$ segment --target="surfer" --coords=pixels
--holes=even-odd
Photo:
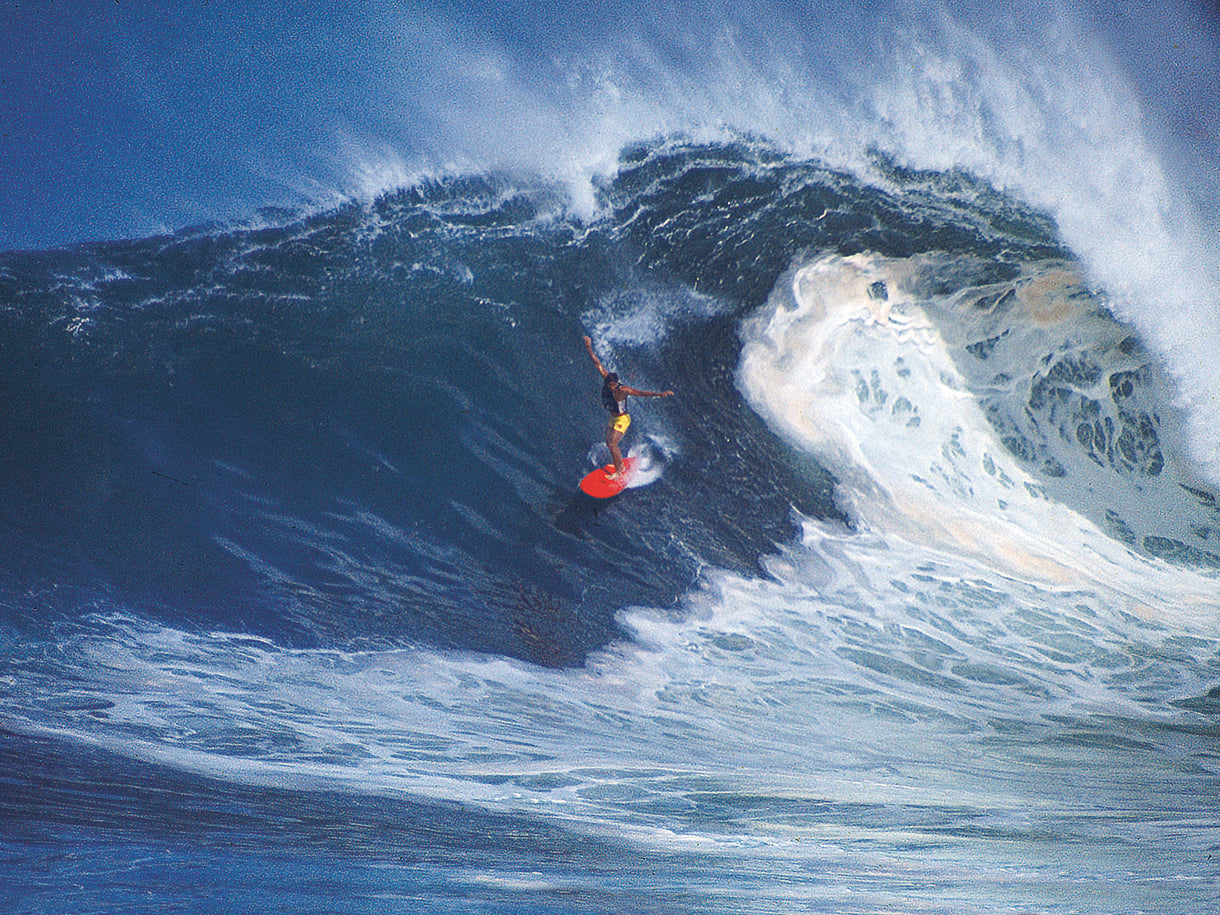
[[[606,442],[615,466],[615,471],[609,478],[614,479],[622,475],[624,467],[623,459],[619,446],[620,441],[630,425],[630,418],[626,405],[627,396],[648,397],[670,397],[675,395],[672,390],[657,392],[639,390],[625,386],[620,382],[617,374],[606,370],[593,350],[591,337],[585,335],[584,340],[589,354],[597,369],[604,379],[602,394],[603,403],[611,414],[606,430]]]

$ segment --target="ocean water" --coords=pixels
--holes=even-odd
[[[27,53],[3,95],[15,118],[2,143],[48,171],[9,175],[0,278],[0,849],[5,912],[1016,913],[1220,912],[1220,389],[1218,23],[1207,7],[1022,3],[1005,12],[906,3],[829,10],[796,3],[654,7],[627,23],[611,5],[514,13],[496,5],[442,4],[258,13],[222,6],[95,11],[67,38]],[[647,468],[617,499],[598,503],[576,491],[581,475],[606,460],[598,379],[581,335],[631,384],[678,396],[634,401],[626,446]],[[103,119],[49,152],[61,115],[30,113],[56,87]],[[50,33],[67,13],[60,4],[16,12],[16,39]],[[69,79],[87,51],[100,55],[94,82]]]

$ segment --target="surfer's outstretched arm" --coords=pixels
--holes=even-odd
[[[608,373],[593,350],[591,338],[587,335],[583,338],[589,354],[599,372],[604,378]]]
[[[621,385],[621,390],[627,394],[638,397],[670,397],[675,396],[675,392],[671,390],[660,392],[638,390]]]

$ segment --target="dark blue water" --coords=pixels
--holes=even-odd
[[[823,14],[783,4],[708,14],[703,28],[673,10],[621,31],[611,10],[506,17],[500,8],[413,7],[340,21],[304,5],[294,21],[235,10],[110,10],[31,61],[5,92],[25,100],[3,145],[29,154],[33,101],[59,88],[108,120],[75,135],[62,159],[87,166],[107,144],[148,133],[146,152],[66,176],[10,247],[0,258],[0,843],[8,912],[1204,912],[1216,907],[1220,518],[1208,424],[1215,337],[1210,189],[1167,125],[1186,117],[1151,99],[1155,51],[1129,18],[1090,33],[1091,8],[1023,7],[1008,18],[899,5],[886,22],[862,9]],[[599,380],[582,335],[629,384],[678,396],[634,401],[626,446],[649,466],[639,485],[604,503],[578,493],[579,477],[606,459]],[[1183,8],[1156,26],[1171,40],[1197,35],[1171,84],[1184,97],[1216,52],[1203,14]],[[331,111],[347,165],[302,140]],[[18,35],[49,30],[67,13],[22,10]],[[79,47],[101,54],[96,83],[73,82]],[[260,96],[247,78],[279,60],[285,80]],[[148,130],[158,118],[178,125],[195,99],[201,130]],[[203,96],[178,59],[230,91]],[[270,132],[256,138],[239,115],[258,103]],[[183,170],[151,192],[148,176],[178,158]],[[273,193],[273,172],[312,192]],[[10,191],[13,212],[32,196],[25,178]],[[1210,120],[1194,119],[1204,158]],[[798,67],[816,49],[823,72]]]

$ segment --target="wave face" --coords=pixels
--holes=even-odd
[[[887,26],[843,12],[814,87],[789,68],[809,48],[805,30],[763,55],[755,32],[725,18],[711,46],[665,14],[611,41],[612,26],[557,15],[554,46],[522,35],[494,55],[458,26],[500,22],[490,7],[385,21],[425,42],[466,114],[441,119],[439,99],[418,86],[404,98],[464,162],[408,180],[392,154],[348,202],[132,240],[0,256],[0,526],[0,833],[18,911],[160,909],[551,912],[1020,912],[1201,911],[1214,901],[1220,650],[1220,520],[1212,452],[1199,438],[1209,416],[1208,188],[1177,197],[1181,175],[1149,120],[1132,127],[1144,61],[1132,54],[1125,83],[1091,44],[996,43],[995,35],[1036,34],[1040,6],[993,24],[898,4]],[[649,470],[608,504],[578,494],[580,475],[606,460],[599,378],[583,349],[582,334],[630,384],[679,396],[633,400],[627,447]],[[518,127],[474,137],[489,84],[517,99]],[[1129,88],[1083,109],[1072,79]],[[1127,171],[1063,152],[1088,139],[1117,155]],[[587,130],[554,126],[589,98],[601,103]],[[871,80],[851,63],[862,44],[885,48]],[[1148,180],[1118,206],[1117,190],[1134,172]],[[1069,38],[1081,12],[1052,9]],[[773,25],[801,13],[767,8]]]

